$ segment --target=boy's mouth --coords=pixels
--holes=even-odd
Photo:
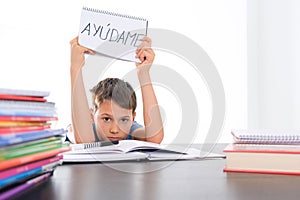
[[[120,140],[120,138],[118,137],[108,137],[108,139],[112,141],[116,140]]]

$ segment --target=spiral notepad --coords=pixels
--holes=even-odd
[[[260,144],[300,144],[300,130],[234,130],[230,133],[232,134],[235,141],[235,143],[239,143]]]
[[[137,47],[140,43],[142,38],[147,35],[148,21],[144,18],[128,15],[107,11],[92,8],[84,7],[82,9],[80,22],[79,35],[79,44],[86,47],[96,51],[101,54],[111,57],[124,60],[132,61],[136,62],[137,60],[135,57],[135,51]]]

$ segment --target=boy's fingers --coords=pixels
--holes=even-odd
[[[151,48],[151,39],[147,37],[143,37],[145,38],[141,39],[142,42],[141,43],[137,48],[137,51],[143,48]]]
[[[78,45],[78,36],[76,37],[70,41],[70,45],[71,44],[77,43]]]
[[[152,41],[151,40],[149,37],[146,36],[142,38],[142,41],[145,42],[151,46]]]
[[[95,54],[95,52],[89,49],[86,49],[84,52],[84,53]]]

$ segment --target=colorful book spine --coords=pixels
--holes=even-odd
[[[44,174],[27,181],[24,183],[15,187],[0,194],[0,200],[9,199],[19,194],[24,191],[37,185],[49,179],[50,176],[51,178],[52,173],[50,172],[45,174]]]
[[[45,102],[46,102],[46,99],[42,97],[25,96],[12,95],[0,94],[0,99],[11,100],[15,100],[30,101]]]
[[[0,166],[0,170],[2,170],[25,164],[43,159],[55,156],[61,153],[72,150],[70,146],[67,146],[62,148],[50,150],[45,152],[42,152],[25,156],[20,157],[8,160],[2,161]]]
[[[34,110],[22,109],[11,109],[7,108],[5,109],[1,109],[0,112],[0,116],[27,116],[44,117],[56,117],[57,115],[56,111],[54,110],[48,110],[38,109]]]
[[[56,162],[62,160],[63,156],[61,155],[56,156],[31,163],[23,165],[16,167],[1,171],[0,174],[0,179],[3,179],[20,173],[25,172],[29,170],[31,170],[41,166]]]
[[[31,149],[31,148],[24,150],[20,150],[12,151],[4,153],[1,152],[0,155],[0,161],[2,161],[16,158],[24,156],[33,154],[47,151],[63,147],[64,145],[61,143],[57,143],[59,144],[53,144],[49,145],[41,146],[34,148]]]
[[[62,137],[60,136],[52,136],[54,137],[50,137],[42,139],[30,141],[22,143],[12,145],[3,147],[0,148],[1,153],[2,152],[19,149],[25,148],[34,147],[38,145],[48,144],[50,142],[60,140],[61,142]]]
[[[39,126],[22,126],[6,127],[0,127],[0,135],[6,134],[19,133],[24,133],[28,132],[44,130],[52,128],[49,126],[51,125],[41,125]]]
[[[31,132],[23,133],[19,133],[3,135],[0,136],[0,147],[7,146],[15,144],[29,141],[34,140],[40,139],[53,136],[65,134],[64,133],[67,131],[63,129],[53,129],[51,130],[44,130]]]
[[[53,170],[56,166],[60,165],[62,163],[59,161],[52,163],[42,166],[36,168],[20,173],[17,174],[0,180],[0,189],[1,189],[12,184],[23,180],[36,174],[49,171],[49,170]]]
[[[16,89],[8,88],[0,88],[0,94],[12,95],[21,96],[27,96],[42,97],[46,97],[50,95],[50,93],[49,91],[35,90]]]
[[[62,139],[67,130],[61,129],[51,129],[51,122],[58,120],[57,114],[54,102],[48,102],[46,98],[50,92],[31,90],[24,90],[6,89],[0,88],[0,176],[0,200],[10,198],[23,191],[36,185],[49,178],[57,166],[61,164],[63,157],[62,153],[71,150],[68,144],[64,144]]]
[[[0,116],[0,121],[5,122],[9,121],[10,123],[11,121],[18,122],[40,122],[53,121],[57,121],[58,119],[58,117],[45,117],[29,116]]]

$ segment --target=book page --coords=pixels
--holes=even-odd
[[[79,44],[86,47],[96,51],[101,54],[111,57],[124,60],[136,62],[138,61],[135,57],[135,52],[137,47],[141,42],[140,40],[147,35],[147,20],[141,18],[110,12],[89,8],[83,7],[81,15],[79,33]]]

